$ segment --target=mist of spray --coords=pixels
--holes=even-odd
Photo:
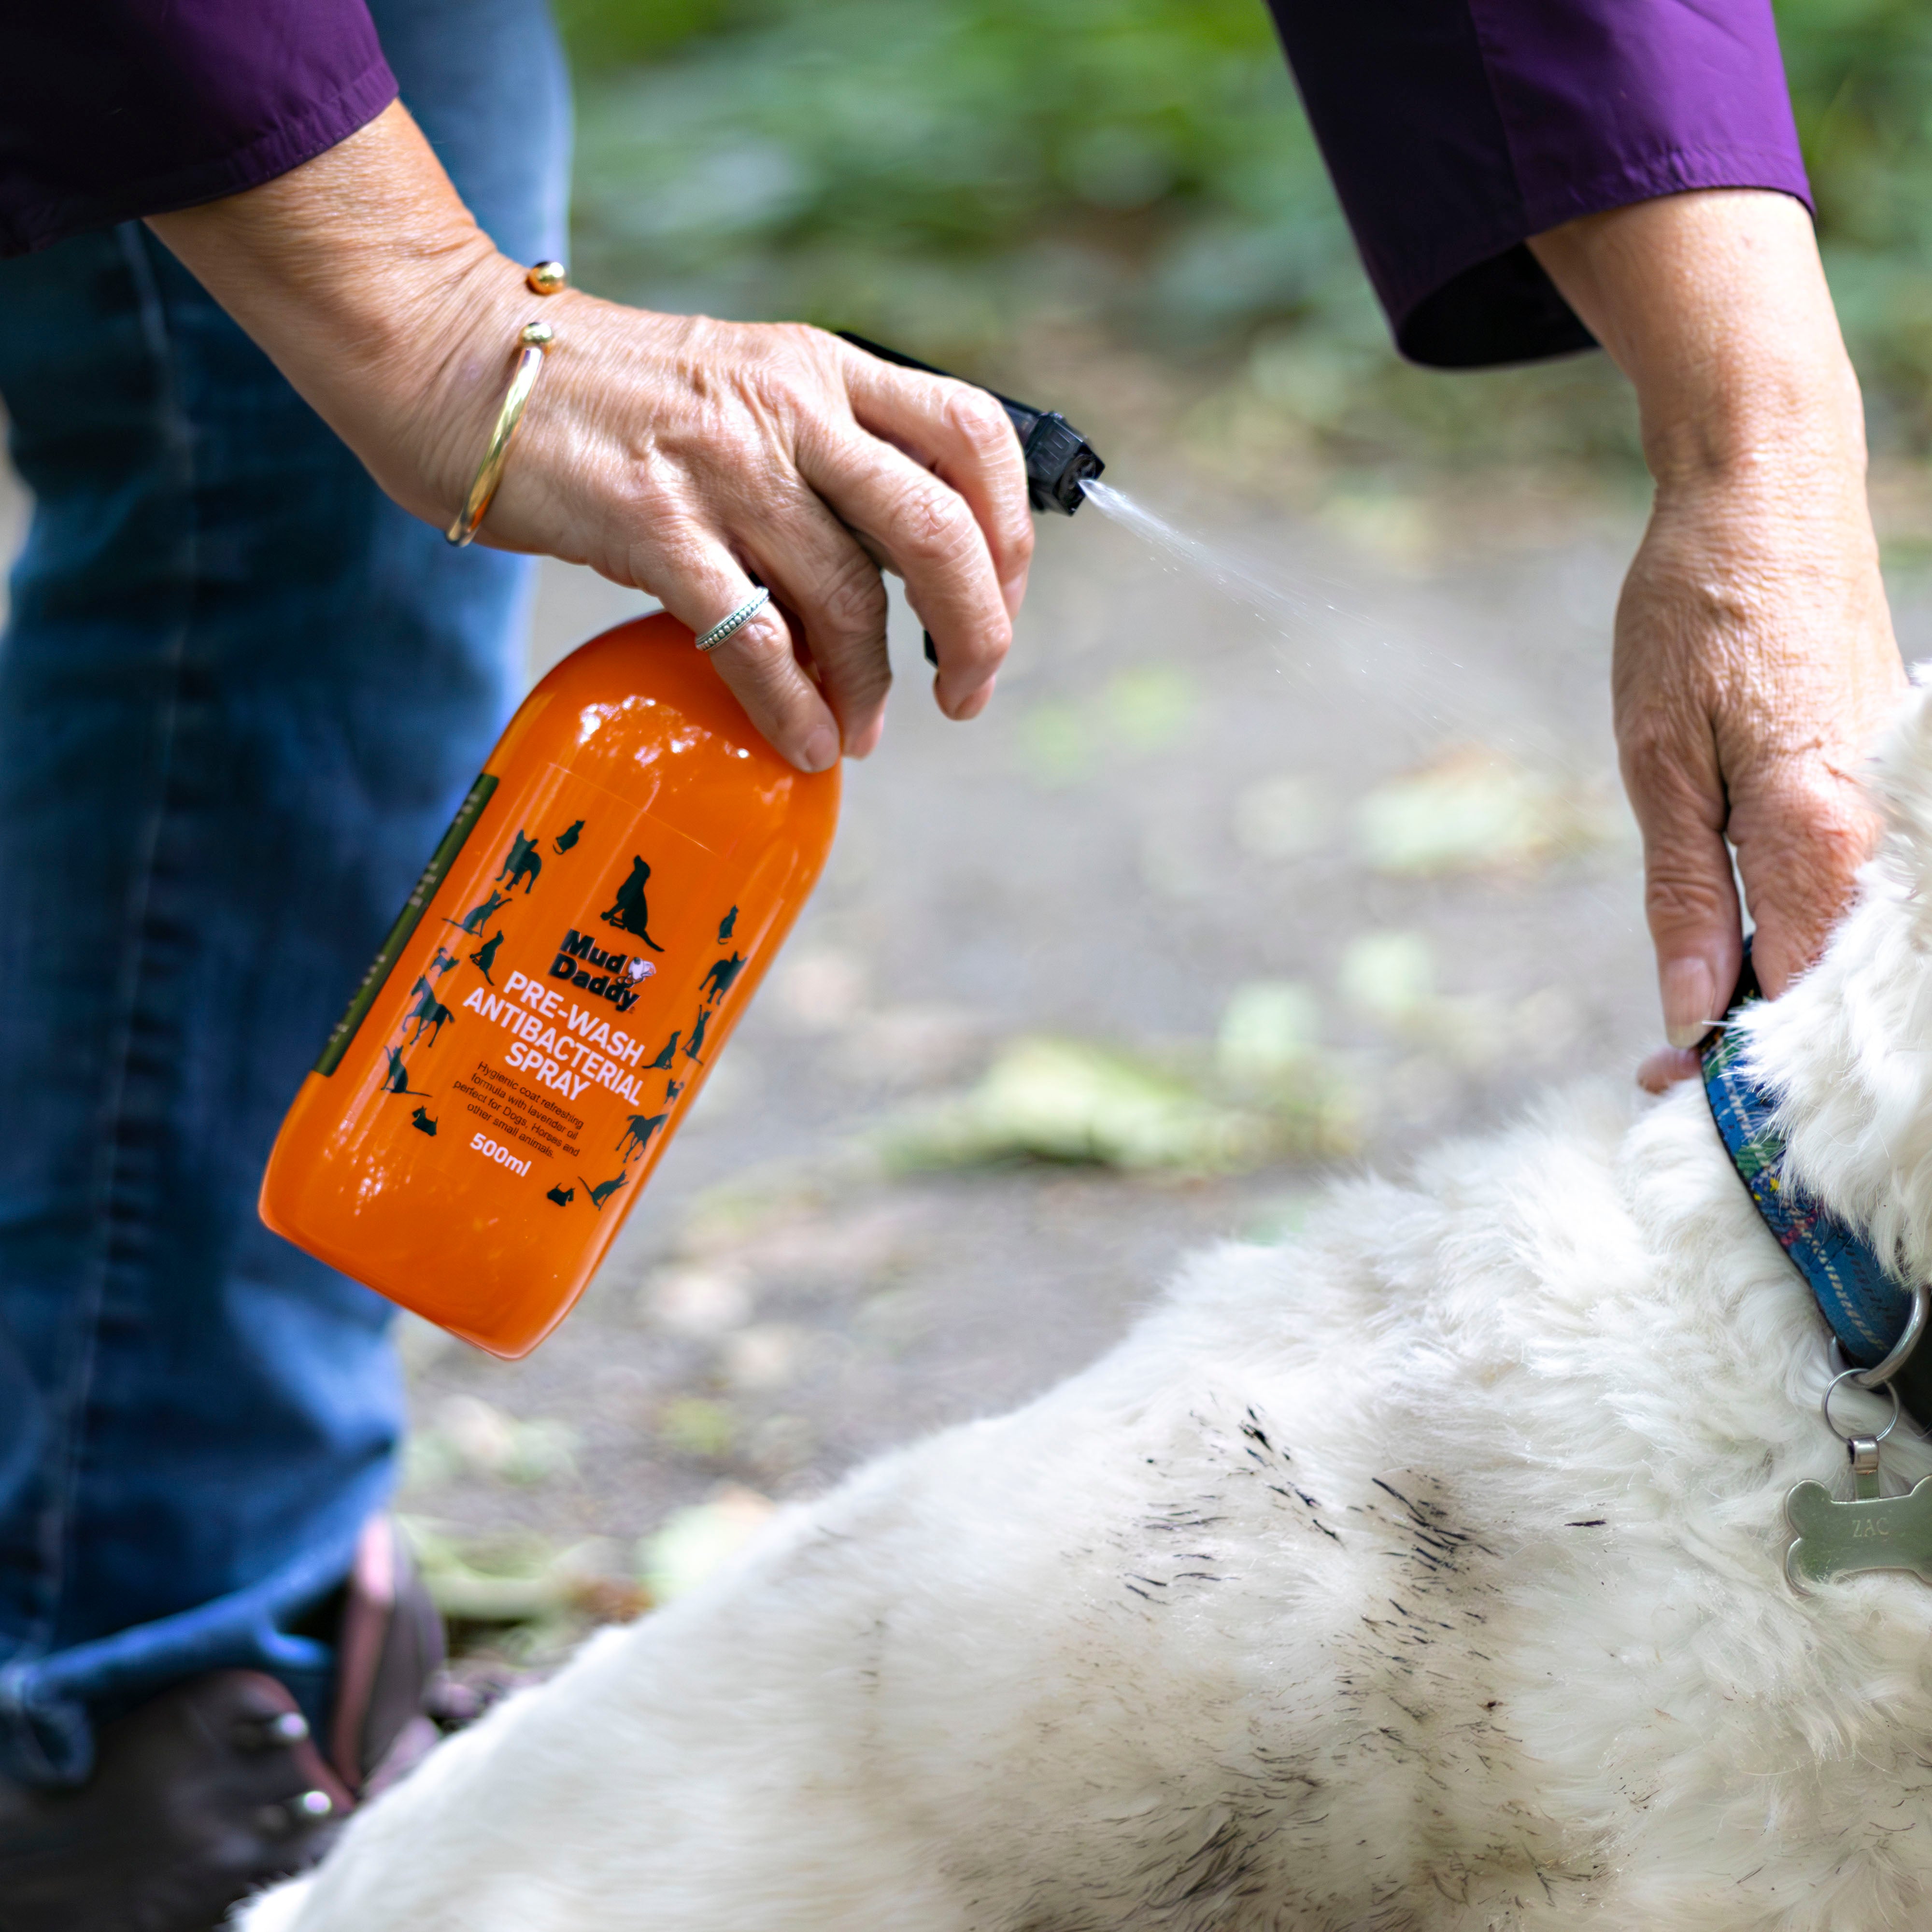
[[[1465,668],[1447,652],[1392,636],[1372,618],[1322,591],[1318,577],[1302,568],[1297,584],[1291,584],[1270,565],[1181,530],[1125,492],[1096,478],[1084,484],[1084,496],[1100,513],[1133,536],[1172,568],[1184,568],[1198,575],[1229,601],[1252,612],[1273,634],[1272,652],[1279,668],[1317,688],[1340,678],[1353,685],[1363,701],[1443,732],[1467,733],[1473,740],[1514,744],[1547,762],[1574,764],[1574,750],[1518,713],[1503,722],[1482,694],[1472,690]]]
[[[1256,567],[1182,531],[1124,492],[1101,481],[1089,480],[1084,486],[1084,499],[1102,514],[1160,552],[1194,570],[1227,596],[1284,630],[1292,628],[1310,616],[1309,602],[1262,575]]]

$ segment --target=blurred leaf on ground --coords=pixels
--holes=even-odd
[[[1168,746],[1183,734],[1199,705],[1199,692],[1195,680],[1178,667],[1154,663],[1124,668],[1110,677],[1102,694],[1106,716],[1113,736],[1125,749],[1150,752]]]
[[[743,1270],[733,1265],[685,1262],[660,1268],[647,1282],[640,1301],[640,1312],[666,1333],[694,1340],[712,1340],[744,1326],[751,1320],[755,1304]]]
[[[1092,775],[1106,758],[1151,754],[1170,748],[1182,738],[1199,708],[1201,695],[1197,681],[1178,667],[1155,663],[1125,667],[1106,680],[1096,701],[1052,698],[1035,702],[1020,714],[1015,734],[1019,755],[1030,778],[1051,788],[1073,784]]]
[[[1359,854],[1372,870],[1386,874],[1424,875],[1520,866],[1549,853],[1569,829],[1569,814],[1555,783],[1477,748],[1453,752],[1424,770],[1389,782],[1368,794],[1356,808],[1355,832]]]
[[[658,1437],[665,1448],[687,1456],[716,1460],[728,1456],[734,1447],[738,1433],[737,1418],[728,1406],[698,1396],[680,1396],[666,1404],[658,1418]]]
[[[1362,934],[1350,942],[1342,954],[1337,974],[1337,989],[1345,1004],[1385,1025],[1401,1026],[1427,1010],[1436,996],[1433,951],[1424,934],[1408,930],[1388,930]]]
[[[1263,1088],[1293,1077],[1306,1068],[1318,1043],[1322,1023],[1320,1002],[1312,989],[1299,981],[1252,981],[1237,988],[1224,1008],[1216,1038],[1216,1060],[1222,1076],[1238,1086]]]
[[[600,1538],[566,1543],[528,1532],[466,1536],[434,1520],[413,1515],[399,1518],[418,1573],[438,1610],[452,1625],[535,1625],[567,1642],[590,1622],[625,1620],[651,1606],[650,1592],[628,1576],[619,1547]]]
[[[1105,1045],[1060,1038],[1030,1036],[1014,1041],[1000,1052],[979,1085],[952,1102],[910,1117],[886,1133],[888,1162],[904,1170],[979,1165],[1019,1159],[1096,1164],[1131,1171],[1166,1169],[1186,1173],[1243,1172],[1280,1152],[1340,1152],[1350,1141],[1348,1115],[1324,1068],[1310,1062],[1304,1082],[1275,1088],[1265,1100],[1230,1101],[1209,1091],[1205,1082]]]
[[[776,1505],[764,1496],[740,1485],[727,1484],[708,1502],[674,1511],[658,1530],[640,1542],[637,1568],[653,1600],[665,1604],[695,1588],[746,1545],[775,1513]]]
[[[580,1434],[574,1425],[555,1418],[519,1419],[473,1394],[456,1394],[440,1402],[427,1426],[416,1430],[408,1440],[406,1482],[410,1486],[424,1486],[463,1474],[480,1474],[520,1484],[535,1484],[574,1477]]]
[[[1061,698],[1036,702],[1020,713],[1014,734],[1020,756],[1029,776],[1041,784],[1057,788],[1075,784],[1089,775],[1097,762],[1100,746],[1090,708]]]

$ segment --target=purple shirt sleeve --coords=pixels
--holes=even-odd
[[[271,179],[328,148],[380,114],[398,93],[363,0],[56,0],[11,8],[0,32],[0,254],[25,254],[80,230],[214,200]]]
[[[1460,368],[1532,358],[1591,346],[1592,339],[1524,244],[1526,238],[1579,216],[1679,191],[1728,187],[1776,190],[1810,203],[1768,0],[1270,0],[1301,94],[1372,281],[1405,355],[1423,364]]]

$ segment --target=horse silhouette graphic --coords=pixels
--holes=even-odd
[[[499,882],[507,881],[508,889],[512,892],[520,880],[527,896],[542,870],[542,860],[536,842],[520,828],[497,877]]]
[[[411,1124],[413,1127],[430,1136],[435,1137],[438,1130],[438,1123],[428,1115],[425,1108],[419,1106],[412,1113]]]
[[[647,930],[649,912],[644,890],[651,875],[651,867],[640,857],[634,855],[631,874],[616,890],[613,907],[600,915],[602,920],[636,938],[656,952],[662,952],[664,949],[650,938]]]
[[[574,1198],[574,1188],[566,1189],[559,1185],[554,1185],[546,1193],[545,1198],[560,1206],[567,1206]]]
[[[712,1010],[706,1006],[700,1010],[695,1024],[683,1048],[684,1055],[688,1062],[703,1064],[700,1052]]]
[[[488,983],[494,986],[494,982],[490,976],[490,970],[495,962],[496,954],[506,936],[504,929],[500,928],[483,945],[469,956],[470,961],[478,967]]]
[[[655,1116],[632,1115],[616,1147],[628,1162],[631,1151],[646,1152],[651,1135],[663,1126],[668,1118],[668,1112]]]
[[[680,1030],[674,1030],[658,1056],[649,1064],[649,1070],[662,1070],[668,1072],[673,1065],[680,1038]]]
[[[717,943],[722,945],[730,940],[733,936],[739,909],[735,904],[720,922],[717,934]]]
[[[415,1022],[415,1030],[405,1043],[412,1046],[419,1041],[426,1027],[429,1031],[429,1043],[434,1045],[442,1025],[454,1020],[452,1010],[430,997],[420,1003],[407,1017]]]
[[[400,1048],[386,1046],[384,1050],[388,1058],[388,1067],[382,1083],[382,1090],[392,1095],[405,1095],[421,1098],[431,1097],[425,1090],[410,1089],[406,1085],[407,1073]]]
[[[578,1181],[586,1188],[589,1198],[594,1208],[601,1214],[602,1208],[612,1195],[625,1184],[630,1177],[627,1169],[614,1179],[593,1186],[580,1174]]]
[[[484,926],[509,903],[508,897],[493,889],[489,896],[484,902],[472,908],[459,921],[442,920],[473,936],[480,934]]]
[[[728,993],[746,962],[735,950],[730,960],[716,960],[700,982],[700,990],[707,1006],[714,998],[721,999]]]
[[[586,822],[584,819],[579,818],[553,839],[554,850],[559,854],[568,851],[576,845]]]

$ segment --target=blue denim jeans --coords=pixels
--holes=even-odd
[[[315,1613],[345,1577],[358,1527],[388,1492],[402,1410],[384,1303],[266,1232],[255,1212],[261,1170],[281,1114],[506,718],[516,692],[529,565],[480,548],[460,552],[384,499],[353,458],[166,250],[136,224],[0,265],[0,377],[15,461],[37,499],[0,655],[0,1772],[40,1784],[75,1781],[90,1768],[92,1723],[205,1669],[248,1666],[275,1673],[320,1718],[333,1659]],[[566,78],[543,0],[377,0],[371,10],[409,105],[482,224],[514,258],[560,255],[569,122]]]

